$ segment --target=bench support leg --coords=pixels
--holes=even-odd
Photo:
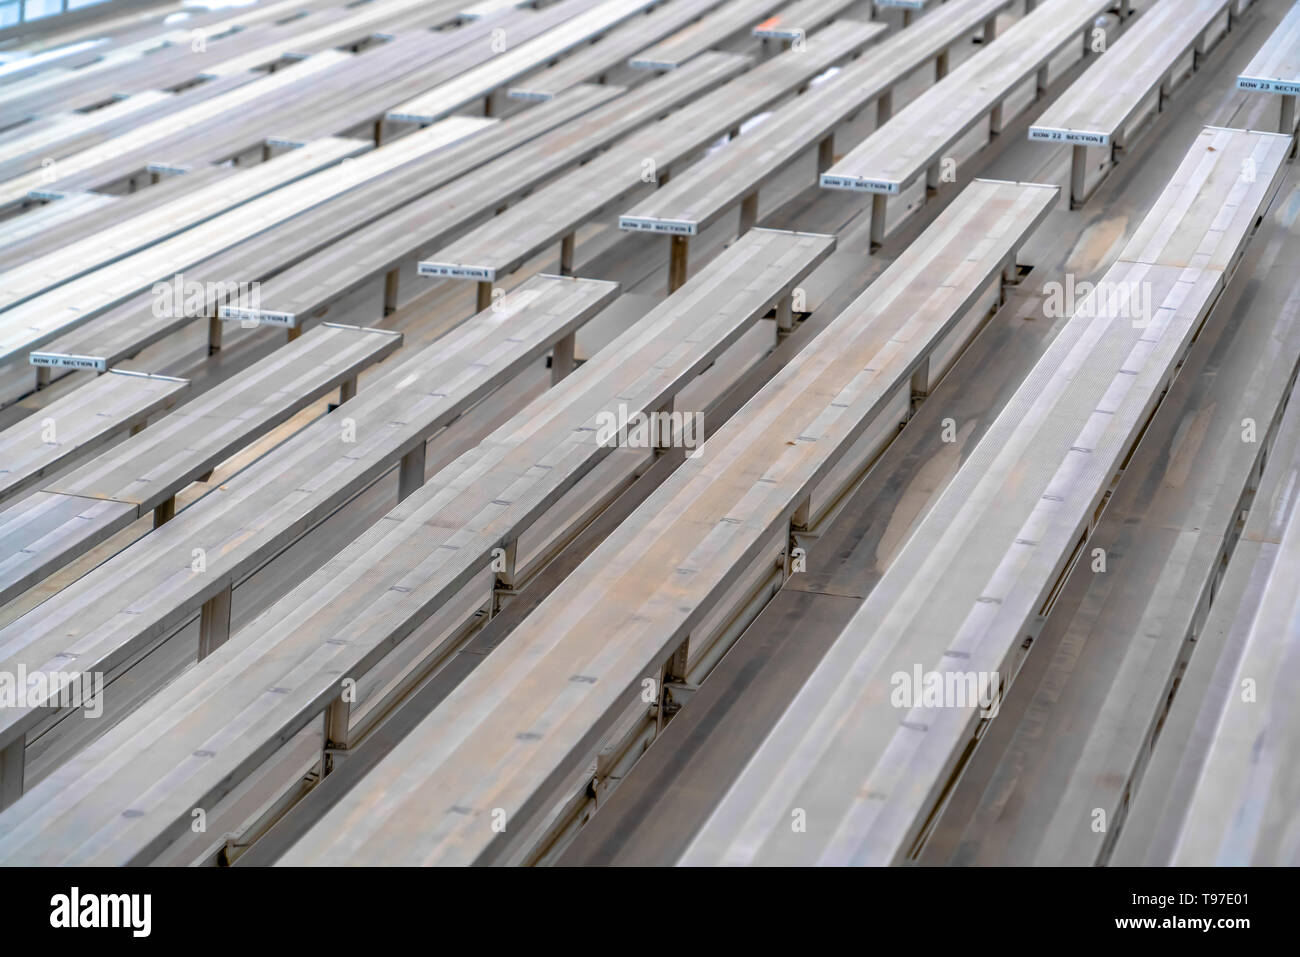
[[[0,751],[0,810],[9,807],[21,797],[24,787],[24,768],[25,734]]]
[[[1003,130],[1003,104],[999,103],[990,111],[989,118],[989,133],[991,139],[1000,136]]]
[[[41,390],[49,386],[51,379],[51,369],[47,366],[36,366],[36,382],[35,387],[37,391]]]
[[[517,572],[518,540],[514,539],[503,543],[502,550],[504,554],[500,563],[502,567],[497,570],[494,587],[494,591],[511,591],[516,590],[519,583]]]
[[[677,712],[678,706],[671,706],[669,690],[669,685],[685,685],[689,658],[689,635],[662,667],[660,674],[660,693],[656,713],[657,734],[662,732],[664,726]]]
[[[230,632],[232,586],[228,585],[202,605],[200,616],[200,629],[198,659],[203,660],[228,640]]]
[[[670,255],[668,289],[669,294],[673,293],[686,282],[688,267],[689,245],[689,237],[673,235],[670,239]]]
[[[1049,86],[1049,77],[1050,67],[1046,64],[1037,70],[1036,79],[1036,95],[1040,98],[1048,92]]]
[[[673,396],[653,411],[651,419],[652,429],[653,452],[656,458],[671,458],[678,463],[685,460],[685,449],[683,444],[675,441],[672,416],[677,399]]]
[[[911,376],[911,407],[913,411],[927,398],[930,390],[930,357],[926,355]]]
[[[1020,277],[1016,255],[1013,253],[1008,259],[1002,270],[1002,282],[1004,286],[1018,286],[1020,283]]]
[[[301,325],[295,325],[289,327],[287,331],[287,341],[292,342],[298,339],[302,334],[302,329]]]
[[[1004,266],[1001,273],[999,287],[998,304],[999,308],[1007,303],[1010,289],[1019,285],[1020,279],[1014,254]]]
[[[883,126],[892,118],[893,110],[893,90],[887,90],[879,95],[877,102],[877,127]]]
[[[1070,200],[1070,208],[1074,210],[1082,207],[1086,201],[1087,147],[1082,145],[1074,145],[1072,148],[1071,167]]]
[[[925,195],[927,198],[937,195],[941,182],[942,169],[938,163],[926,168]]]
[[[758,192],[754,191],[743,198],[740,206],[738,235],[743,235],[755,226],[758,216]]]
[[[519,579],[517,567],[518,541],[516,539],[503,543],[501,549],[505,556],[497,556],[494,549],[494,567],[499,565],[487,606],[489,620],[496,617],[513,597],[519,593]]]
[[[834,133],[832,133],[820,141],[818,145],[817,166],[817,170],[819,174],[829,169],[834,164]]]
[[[208,318],[208,356],[214,355],[221,350],[222,345],[223,321],[215,315]]]
[[[374,121],[373,136],[374,143],[376,147],[381,146],[383,142],[384,120],[382,117]]]
[[[384,280],[383,307],[383,316],[392,315],[397,309],[400,272],[398,268],[390,269],[385,275]]]
[[[356,396],[358,389],[358,381],[356,376],[353,376],[340,384],[340,405],[348,401]]]
[[[132,425],[129,430],[129,436],[135,436],[144,430],[148,422],[141,421],[143,422],[138,422]]]
[[[476,312],[481,312],[487,310],[492,305],[492,283],[488,282],[478,282],[476,285]]]
[[[945,78],[948,74],[950,67],[950,62],[949,51],[945,49],[936,56],[935,65],[935,70],[936,82]]]
[[[985,21],[983,28],[983,41],[985,45],[993,43],[996,38],[996,15]]]
[[[792,305],[793,301],[793,294],[786,294],[779,299],[775,306],[775,316],[776,334],[779,341],[790,334],[794,328],[794,322]]]
[[[422,440],[418,445],[401,458],[399,468],[398,491],[398,500],[402,501],[424,484],[425,476],[425,463],[426,443]]]
[[[175,515],[175,497],[174,494],[154,508],[154,528],[157,528],[171,520]]]
[[[887,196],[882,193],[873,193],[872,198],[870,233],[870,247],[873,252],[882,245],[885,237]]]
[[[905,29],[912,24],[914,13],[910,8],[903,8],[902,13],[902,25]]]
[[[795,509],[790,520],[790,528],[792,532],[806,532],[812,527],[811,496],[807,496]]]
[[[1279,132],[1293,136],[1296,132],[1297,95],[1283,95],[1281,99],[1280,112],[1280,123]]]
[[[571,332],[556,342],[553,348],[551,360],[551,381],[553,385],[559,382],[575,369],[575,358],[576,332]]]
[[[576,233],[571,232],[561,239],[560,252],[560,276],[574,276],[574,265],[576,241]]]
[[[351,702],[346,700],[341,695],[327,706],[324,713],[324,730],[325,734],[324,751],[321,770],[323,775],[332,772],[334,765],[334,759],[338,752],[346,752],[350,746],[349,728],[351,713]]]

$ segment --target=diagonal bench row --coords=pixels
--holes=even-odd
[[[223,320],[249,319],[296,328],[378,276],[384,276],[383,313],[395,311],[399,288],[399,267],[413,256],[439,246],[559,174],[593,156],[598,151],[696,97],[701,96],[747,69],[752,61],[739,55],[716,53],[699,57],[689,66],[597,106],[582,115],[477,168],[289,268],[268,283],[256,308],[228,304],[220,309]],[[508,128],[588,90],[609,89],[580,86],[501,124]]]
[[[171,407],[189,388],[189,380],[135,372],[119,372],[97,379],[53,402],[0,433],[0,503],[11,498],[46,476],[73,463],[127,431],[135,434],[154,414]]]
[[[168,239],[190,228],[256,199],[362,151],[361,145],[326,140],[307,145],[252,168],[238,171],[132,217],[120,216],[93,232],[89,222],[76,240],[67,241],[41,256],[0,273],[0,311],[5,311],[50,289],[111,264],[143,248]]]
[[[156,527],[175,515],[175,494],[316,400],[338,387],[343,402],[355,394],[358,373],[393,353],[402,342],[400,334],[347,326],[326,325],[279,350],[177,409],[139,435],[0,510],[0,604],[5,603],[152,510]],[[111,373],[72,393],[95,395],[98,385],[121,373]],[[54,405],[41,416],[53,415]]]
[[[261,98],[276,98],[296,84],[313,83],[317,77],[347,60],[349,55],[335,51],[327,51],[285,70],[249,81],[239,77],[221,81],[218,95],[208,97],[200,87],[198,100],[168,115],[137,126],[128,132],[59,160],[52,182],[47,169],[38,168],[0,183],[0,210],[20,206],[34,199],[53,198],[68,190],[86,187],[70,185],[73,178],[119,163],[127,176],[142,165],[130,158],[123,163],[123,157],[130,157],[139,149],[163,140],[177,130],[222,122]]]
[[[996,41],[958,67],[890,119],[887,123],[820,175],[821,187],[872,193],[871,240],[878,247],[886,235],[886,209],[888,196],[901,194],[924,175],[926,195],[937,190],[944,179],[944,154],[973,129],[987,121],[990,139],[1001,134],[1005,119],[1003,105],[1021,86],[1032,81],[1040,98],[1048,89],[1052,62],[1081,37],[1084,57],[1093,50],[1094,19],[1109,7],[1112,0],[1047,0],[1011,26]]]
[[[1300,481],[1300,406],[1292,392],[1239,542],[1217,588],[1208,615],[1136,791],[1111,860],[1115,865],[1295,866],[1295,847],[1283,835],[1294,832],[1296,800],[1292,767],[1296,732],[1294,654],[1300,630],[1295,618],[1298,536],[1295,489]]]
[[[542,34],[510,48],[500,55],[389,110],[386,117],[393,122],[428,124],[448,116],[480,99],[488,99],[487,113],[492,115],[491,97],[513,81],[642,12],[658,0],[605,0],[592,8]]]
[[[1300,2],[1297,2],[1238,77],[1236,83],[1237,89],[1279,94],[1280,114],[1278,130],[1286,135],[1295,135],[1297,131],[1297,99],[1300,95]]]
[[[1294,837],[1297,825],[1297,800],[1300,796],[1294,764],[1300,726],[1295,687],[1300,675],[1300,605],[1295,584],[1300,578],[1300,517],[1293,511],[1278,540],[1270,569],[1254,604],[1240,612],[1233,625],[1239,636],[1239,661],[1229,680],[1230,692],[1221,698],[1213,739],[1187,802],[1187,811],[1170,864],[1181,866],[1296,866],[1300,856]]]
[[[448,656],[480,609],[495,610],[494,589],[517,589],[530,569],[546,563],[550,543],[583,527],[592,511],[662,452],[651,443],[637,447],[603,434],[606,418],[631,419],[673,407],[675,398],[830,253],[833,237],[758,230],[718,258],[696,280],[656,307],[562,382],[439,473],[368,532],[207,658],[46,781],[0,819],[0,857],[11,862],[34,852],[45,858],[78,859],[94,843],[93,860],[124,863],[154,859],[172,840],[187,834],[195,807],[214,824],[221,819],[221,799],[325,712],[330,734],[321,769],[325,774],[355,746],[399,693]],[[103,779],[95,789],[81,786],[87,772]],[[121,809],[133,808],[129,826],[120,827]],[[53,805],[43,796],[55,790],[62,796]],[[340,694],[350,680],[356,694]]]
[[[538,276],[421,351],[405,357],[337,413],[317,420],[199,501],[0,631],[0,668],[52,675],[46,694],[0,711],[0,750],[12,750],[8,765],[12,767],[29,731],[50,715],[68,669],[111,677],[136,654],[169,636],[199,615],[199,659],[224,642],[229,634],[233,587],[398,465],[398,497],[403,499],[424,482],[425,441],[564,340],[617,296],[616,283]],[[551,371],[558,376],[570,372],[556,364]]]
[[[631,58],[628,63],[632,68],[659,71],[676,69],[764,18],[783,5],[786,0],[729,0],[696,22]]]
[[[762,110],[785,98],[833,65],[852,57],[881,37],[884,24],[844,21],[809,38],[806,50],[790,50],[767,61],[656,124],[646,128],[583,167],[568,174],[421,261],[420,275],[477,281],[479,306],[490,300],[493,284],[534,256],[559,242],[561,271],[572,270],[576,251],[576,230],[607,207],[650,183],[661,183],[677,164],[687,162],[700,150]]]
[[[811,148],[818,149],[818,173],[832,166],[836,129],[873,101],[877,103],[878,125],[890,119],[894,87],[933,59],[938,80],[946,75],[950,48],[982,24],[989,25],[1010,0],[952,0],[913,26],[891,36],[818,87],[783,105],[762,123],[704,158],[618,218],[620,229],[671,235],[669,289],[676,288],[688,273],[689,240],[740,204],[740,235],[757,222],[759,194],[764,185]]]
[[[547,100],[578,84],[600,79],[610,70],[622,64],[629,56],[708,13],[721,4],[724,0],[672,0],[611,31],[588,49],[571,55],[552,66],[518,81],[508,89],[508,98],[529,101]]]
[[[1108,492],[1228,281],[1281,181],[1290,141],[1281,135],[1208,128],[1201,133],[1166,188],[1093,292],[1082,302],[886,571],[689,847],[682,863],[761,863],[884,864],[908,861],[923,845],[936,807],[986,723],[996,719],[999,689],[1010,685],[1066,573],[1097,521]],[[914,697],[906,689],[925,682],[944,692]],[[803,808],[805,829],[794,834],[790,821]],[[906,684],[914,673],[938,677]]]
[[[167,106],[188,117],[200,101],[229,86],[260,90],[211,120],[222,130],[219,138],[208,135],[209,127],[176,120],[166,123],[156,120],[129,130],[92,150],[82,150],[70,157],[72,166],[58,165],[52,182],[31,195],[42,196],[76,190],[104,189],[123,182],[133,185],[145,174],[181,174],[193,168],[259,153],[266,155],[272,145],[336,135],[360,128],[366,136],[390,105],[405,94],[426,89],[496,56],[487,36],[490,25],[472,25],[442,33],[423,30],[386,38],[384,43],[352,53],[326,48],[302,60],[288,60],[289,68],[277,71],[275,76],[295,77],[309,64],[312,70],[311,83],[303,76],[270,90],[245,67],[231,70],[176,95],[181,103]],[[563,19],[565,8],[590,4],[598,0],[568,0],[531,20],[510,25],[513,33],[541,32]],[[427,6],[409,3],[416,18],[430,16]],[[373,6],[379,11],[406,0],[390,0]],[[354,36],[353,50],[369,38],[364,33]]]
[[[825,518],[910,414],[916,387],[941,374],[999,300],[1004,270],[1056,201],[1056,188],[977,181],[897,261],[692,455],[289,852],[284,863],[480,864],[532,860],[577,804],[611,786],[602,753],[613,751],[629,723],[633,739],[664,724],[678,693],[707,671],[754,609],[801,565],[791,536]]]
[[[619,88],[584,87],[505,122],[458,117],[413,135],[442,139],[460,129],[474,130],[476,124],[487,124],[462,140],[450,142],[414,163],[403,164],[386,176],[367,179],[364,183],[188,267],[180,303],[159,311],[151,294],[140,294],[65,334],[32,353],[31,362],[41,367],[108,368],[199,319],[209,319],[209,353],[221,349],[223,324],[216,316],[223,303],[233,301],[238,318],[278,323],[274,312],[259,313],[263,282],[355,232],[365,236],[409,210],[426,209],[425,195],[472,180],[467,176],[486,164],[499,168],[505,154],[516,155],[538,137],[550,142],[564,130],[586,131],[585,114],[620,95]],[[377,156],[402,145],[405,139],[371,153]],[[291,324],[290,338],[300,330]]]
[[[1231,31],[1235,21],[1236,0],[1163,0],[1143,14],[1114,45],[1108,48],[1029,128],[1030,141],[1071,144],[1070,200],[1073,208],[1081,207],[1089,196],[1087,148],[1106,148],[1112,165],[1148,114],[1161,112],[1190,55],[1190,70],[1195,71],[1208,50],[1217,22],[1227,20],[1222,32]]]
[[[1134,827],[1140,836],[1168,830],[1177,813],[1159,822],[1134,820],[1129,806],[1146,786],[1152,743],[1161,749],[1171,729],[1169,703],[1200,702],[1204,694],[1192,676],[1204,649],[1213,648],[1228,564],[1250,551],[1259,509],[1267,516],[1274,493],[1260,489],[1260,471],[1279,447],[1282,417],[1300,360],[1300,284],[1260,282],[1282,263],[1300,260],[1300,237],[1287,228],[1287,204],[1279,199],[1254,240],[1240,276],[1201,336],[1129,459],[1082,554],[1060,587],[1022,669],[949,796],[920,859],[921,864],[1095,866],[1113,863],[1112,851]],[[1190,752],[1175,734],[1174,748]],[[1243,514],[1251,528],[1240,537]]]
[[[383,183],[383,176],[480,130],[483,120],[458,118],[449,124],[325,169],[216,216],[200,227],[191,228],[31,298],[0,313],[0,362],[13,361],[33,352],[47,342],[159,283],[173,278],[196,263],[281,224],[368,183],[373,186]],[[369,147],[354,140],[331,140],[320,145],[320,150],[338,161]],[[294,163],[292,153],[267,164]]]

